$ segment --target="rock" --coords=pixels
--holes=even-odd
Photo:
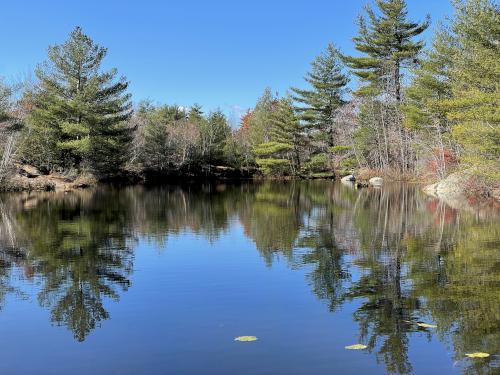
[[[28,165],[21,165],[19,168],[19,174],[26,177],[30,178],[34,178],[38,177],[42,175],[40,171],[35,167]]]
[[[352,182],[356,181],[356,179],[352,174],[341,178],[341,181],[344,182]]]
[[[472,171],[468,170],[468,171],[459,172],[451,174],[443,180],[440,181],[434,184],[425,186],[422,190],[427,194],[435,197],[442,198],[452,199],[455,198],[462,198],[464,194],[467,184],[472,175]]]
[[[374,187],[381,187],[383,184],[383,178],[379,177],[374,177],[369,180],[369,185],[373,186]]]

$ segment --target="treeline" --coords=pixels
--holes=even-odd
[[[192,175],[208,175],[221,168],[250,174],[254,171],[271,176],[330,176],[363,168],[396,175],[402,178],[419,175],[443,177],[454,170],[469,169],[492,181],[500,180],[500,6],[495,0],[454,0],[455,14],[447,25],[438,26],[430,47],[425,47],[421,34],[431,25],[429,18],[418,23],[410,18],[405,0],[378,0],[358,18],[358,34],[352,39],[358,55],[346,56],[331,43],[311,64],[311,69],[305,76],[307,88],[292,88],[282,98],[267,88],[254,107],[243,116],[239,128],[231,127],[221,109],[206,113],[197,105],[187,108],[174,105],[132,104],[126,78],[118,76],[117,70],[103,71],[100,66],[108,50],[98,45],[77,27],[63,44],[49,47],[47,60],[36,69],[36,80],[17,95],[5,84],[0,84],[0,120],[2,136],[0,179],[6,176],[14,162],[31,164],[44,173],[61,172],[69,176],[89,171],[101,179],[128,173],[139,176]],[[357,87],[350,83],[355,76]]]

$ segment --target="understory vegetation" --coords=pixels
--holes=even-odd
[[[146,102],[133,103],[126,78],[115,69],[106,71],[100,66],[108,51],[97,44],[77,26],[63,44],[49,46],[47,60],[36,67],[34,81],[17,87],[0,80],[0,187],[19,164],[29,164],[44,174],[58,173],[73,178],[86,172],[102,180],[124,176],[207,176],[217,173],[249,176],[256,173],[265,176],[328,177],[364,169],[406,178],[424,177],[428,179],[442,178],[454,171],[468,169],[484,182],[497,184],[500,178],[500,5],[494,0],[454,0],[455,13],[447,24],[437,26],[431,45],[425,46],[422,33],[430,27],[430,19],[415,21],[409,16],[405,0],[375,0],[375,5],[366,8],[358,20],[358,33],[353,39],[357,55],[348,57],[331,44],[313,60],[303,88],[292,88],[281,96],[267,88],[254,106],[243,115],[238,126],[231,125],[221,109],[206,111],[199,105],[187,106]]]

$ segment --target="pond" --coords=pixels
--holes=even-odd
[[[490,207],[464,207],[460,210],[422,194],[418,186],[389,185],[379,189],[360,189],[327,181],[270,181],[257,183],[191,184],[156,187],[101,188],[67,193],[12,194],[0,196],[0,372],[6,374],[352,374],[399,374],[500,373],[500,210]],[[478,352],[491,354],[486,358],[469,358],[466,354]],[[241,342],[234,338],[247,335],[256,337],[257,341]],[[346,346],[362,344],[363,350],[347,350]]]

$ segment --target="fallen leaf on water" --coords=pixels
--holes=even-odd
[[[239,336],[234,339],[234,341],[247,342],[255,341],[259,339],[255,336]]]
[[[345,349],[352,350],[359,350],[366,349],[367,347],[366,345],[360,344],[353,344],[355,345],[345,346]]]
[[[474,353],[466,353],[465,355],[470,358],[486,358],[490,356],[490,354],[488,353],[480,352],[476,352]]]
[[[437,326],[435,325],[424,323],[417,323],[417,326],[424,328],[437,328]]]

